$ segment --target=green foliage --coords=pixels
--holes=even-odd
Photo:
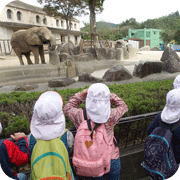
[[[180,29],[179,29],[175,32],[174,39],[177,44],[180,44]]]
[[[20,117],[22,116],[16,116],[14,117],[10,115],[7,113],[2,113],[1,111],[0,116],[0,118],[2,123],[3,129],[2,134],[1,132],[0,137],[1,139],[5,138],[10,137],[10,135],[15,133],[18,132],[24,132],[25,134],[29,134],[30,132],[30,124],[26,117],[27,116]]]
[[[161,111],[164,107],[166,102],[166,95],[168,91],[172,89],[173,79],[168,80],[149,82],[136,83],[124,84],[119,84],[109,85],[110,92],[115,94],[124,100],[127,105],[129,110],[124,116],[125,117],[148,113],[157,111]],[[13,115],[13,108],[11,111],[11,106],[14,108],[12,105],[18,102],[29,102],[32,106],[32,101],[36,101],[42,92],[29,92],[31,93],[23,92],[13,92],[6,94],[0,94],[0,118],[3,127],[3,131],[0,137],[1,138],[9,137],[9,135],[15,132],[24,131],[27,135],[29,132],[29,125],[30,123],[28,119],[31,119],[31,117],[26,117],[23,112],[18,115]],[[55,90],[62,96],[63,100],[63,105],[65,105],[71,96],[72,96],[76,93],[88,88],[88,86],[83,88],[73,89],[69,89]],[[70,119],[66,116],[66,128],[74,126]],[[85,108],[85,103],[83,102],[80,106],[81,108]],[[5,109],[10,109],[9,111],[5,111]],[[119,127],[116,127],[117,132]]]
[[[102,22],[97,22],[97,28],[98,34],[104,34],[110,40],[116,40],[127,37],[128,35],[128,29],[136,29],[149,28],[160,29],[164,31],[161,33],[161,37],[167,45],[170,41],[174,39],[175,33],[179,28],[180,30],[180,18],[179,13],[177,10],[176,12],[169,14],[169,15],[154,19],[148,19],[145,21],[140,23],[135,20],[137,19],[133,18],[127,19],[121,23],[117,24],[110,23],[106,22],[103,22],[103,25],[102,24]],[[103,26],[104,26],[104,30],[100,27]],[[114,35],[112,37],[112,33],[113,31]],[[86,28],[83,30],[86,31]],[[178,38],[177,41],[179,41]],[[117,30],[118,28],[118,32]],[[118,34],[118,38],[117,36]]]

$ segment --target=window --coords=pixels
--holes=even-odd
[[[65,26],[64,25],[63,21],[61,21],[61,27]]]
[[[40,23],[40,18],[37,14],[36,19],[36,23],[40,24],[38,23]]]
[[[76,26],[76,22],[74,25],[74,29],[78,28]]]
[[[17,13],[17,20],[21,21],[22,19],[22,14],[19,10]]]
[[[56,20],[56,26],[59,26],[59,20]]]
[[[12,19],[12,12],[9,8],[7,11],[7,17],[8,19]]]
[[[46,25],[47,23],[47,19],[45,17],[43,20],[43,24]]]

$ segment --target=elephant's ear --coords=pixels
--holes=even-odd
[[[26,42],[30,45],[43,45],[43,44],[39,37],[36,33],[36,31],[29,31],[26,36]]]

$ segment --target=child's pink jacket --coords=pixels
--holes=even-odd
[[[107,134],[109,141],[113,141],[114,133],[114,126],[118,123],[121,118],[128,110],[128,108],[124,101],[115,94],[113,94],[111,93],[110,97],[111,105],[114,105],[115,107],[116,108],[111,108],[111,111],[110,116],[108,120],[105,124]],[[82,108],[78,108],[81,103],[85,100],[85,97],[82,96],[80,92],[78,93],[77,93],[69,99],[64,108],[64,111],[65,115],[69,117],[74,124],[76,128],[77,129],[81,123],[82,122],[83,110]],[[116,146],[114,145],[111,159],[115,159],[119,158],[119,151],[118,147],[114,147]]]

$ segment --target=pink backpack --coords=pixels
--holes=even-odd
[[[73,157],[72,159],[74,168],[77,175],[89,177],[94,177],[101,176],[104,174],[108,173],[110,170],[111,160],[112,148],[112,144],[108,143],[107,133],[104,124],[99,124],[99,125],[93,132],[93,136],[91,136],[92,130],[95,126],[95,122],[94,124],[91,120],[84,120],[83,118],[83,122],[82,122],[77,130],[77,131],[74,142],[74,152]]]

